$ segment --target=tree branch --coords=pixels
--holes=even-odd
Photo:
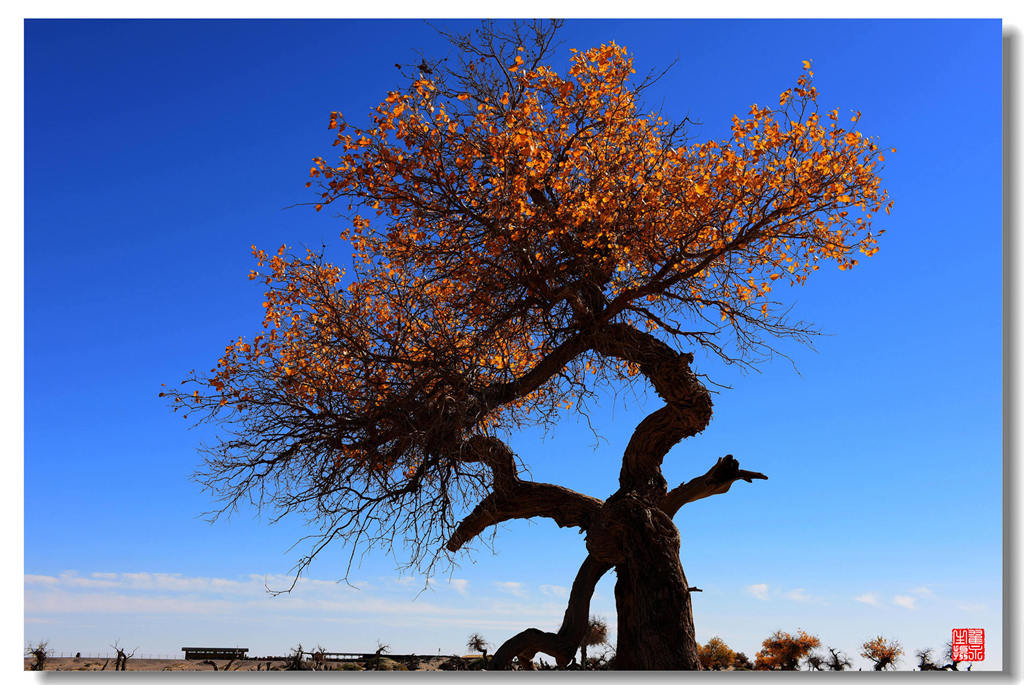
[[[592,555],[588,555],[579,570],[573,584],[562,624],[557,633],[546,632],[535,628],[529,628],[508,639],[491,658],[491,668],[495,670],[508,668],[513,657],[519,657],[520,663],[529,663],[539,651],[554,657],[558,666],[563,667],[571,661],[582,642],[589,622],[590,601],[597,583],[613,565],[595,559]]]
[[[445,546],[453,553],[488,527],[508,520],[541,516],[551,518],[561,527],[577,527],[586,530],[602,505],[602,501],[561,486],[519,480],[513,453],[501,440],[490,436],[475,436],[465,442],[466,449],[460,457],[461,461],[482,462],[490,466],[494,475],[494,488],[459,525]]]
[[[714,465],[703,475],[681,484],[667,493],[659,507],[671,517],[685,504],[713,495],[727,492],[735,481],[743,480],[749,483],[754,479],[767,479],[767,476],[759,472],[748,471],[739,469],[739,462],[731,454],[718,459]]]
[[[654,412],[642,421],[634,432],[624,454],[620,482],[623,487],[644,483],[654,479],[663,481],[660,476],[661,462],[669,449],[683,439],[703,431],[711,420],[712,404],[710,395],[691,368],[692,354],[677,352],[656,337],[625,324],[610,324],[601,329],[602,334],[596,337],[594,347],[599,353],[616,357],[637,365],[653,386],[658,395],[666,401],[666,406]]]

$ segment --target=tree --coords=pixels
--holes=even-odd
[[[349,220],[342,234],[355,251],[350,274],[326,260],[322,251],[295,255],[284,244],[275,254],[253,247],[257,268],[249,276],[266,284],[262,332],[233,341],[210,374],[191,374],[183,388],[165,391],[186,416],[222,424],[224,432],[195,477],[221,500],[213,519],[243,504],[306,517],[319,531],[295,578],[328,543],[408,549],[410,562],[429,573],[498,522],[539,516],[586,532],[587,554],[574,580],[563,622],[555,633],[530,628],[510,638],[491,656],[494,669],[546,652],[562,666],[571,660],[587,631],[590,596],[602,575],[616,569],[617,669],[699,669],[689,590],[680,561],[680,538],[672,517],[686,504],[767,476],[742,469],[732,454],[720,458],[704,473],[670,489],[660,468],[671,447],[709,426],[713,404],[687,348],[705,350],[731,363],[752,366],[770,357],[777,337],[808,341],[814,330],[789,320],[770,294],[780,283],[801,284],[825,262],[846,270],[877,249],[870,221],[888,202],[877,175],[883,157],[873,140],[840,125],[838,111],[819,112],[810,64],[774,107],[753,106],[724,140],[688,143],[685,126],[642,111],[642,96],[658,77],[635,80],[630,54],[614,42],[572,54],[566,75],[547,66],[555,48],[552,26],[538,23],[506,29],[486,22],[474,35],[450,35],[455,57],[404,68],[408,86],[390,91],[362,127],[332,113],[340,159],[315,158],[309,184],[318,183],[316,210],[331,206]],[[627,445],[617,488],[605,501],[560,486],[526,480],[503,436],[525,425],[554,425],[566,412],[585,412],[599,391],[635,382],[647,382],[664,404],[638,424]]]
[[[746,654],[742,652],[736,652],[733,659],[732,666],[734,670],[752,670],[753,666]]]
[[[608,629],[607,624],[604,619],[592,615],[589,619],[588,625],[580,644],[581,656],[581,666],[582,670],[587,670],[588,666],[587,661],[587,648],[606,643],[608,635]]]
[[[933,649],[927,648],[925,649],[916,650],[915,655],[918,660],[918,669],[921,671],[931,671],[944,670],[932,661],[932,655]]]
[[[954,659],[954,653],[952,640],[950,640],[945,643],[943,650],[943,655],[947,663],[942,668],[942,670],[946,670],[959,671],[958,665],[963,662]]]
[[[836,671],[843,671],[852,667],[852,662],[844,653],[834,648],[828,647],[829,656],[825,658],[824,665],[827,670]]]
[[[378,640],[374,656],[374,666],[373,670],[378,671],[382,670],[381,664],[382,664],[381,656],[386,653],[390,653],[390,645]]]
[[[32,656],[35,660],[30,666],[30,670],[35,671],[41,671],[45,670],[45,664],[47,659],[50,655],[50,651],[47,641],[40,641],[33,645],[26,646],[25,652],[26,656]]]
[[[119,641],[115,641],[111,648],[115,650],[116,655],[114,671],[126,671],[127,662],[136,652],[138,648],[134,649],[129,653],[123,648],[119,646]]]
[[[701,666],[703,670],[725,670],[733,663],[737,656],[720,637],[715,636],[709,639],[707,643],[699,648],[699,657]]]
[[[814,649],[820,647],[820,640],[816,636],[812,636],[801,630],[795,636],[782,631],[777,631],[762,642],[762,648],[755,657],[755,670],[785,670],[789,671],[798,670],[800,660],[807,656]]]
[[[879,671],[896,668],[896,664],[904,653],[902,646],[898,641],[886,639],[880,635],[866,642],[862,645],[861,655],[874,663],[874,670]]]
[[[478,633],[474,633],[467,639],[467,649],[473,652],[480,652],[482,655],[483,664],[486,669],[487,663],[487,654],[489,646],[487,641]]]
[[[805,657],[805,663],[809,671],[822,671],[826,670],[826,658],[815,652],[812,652]]]

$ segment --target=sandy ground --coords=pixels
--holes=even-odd
[[[127,671],[149,672],[170,671],[207,671],[211,672],[215,670],[210,664],[199,661],[187,661],[180,659],[130,659],[127,664]],[[114,666],[114,658],[106,659],[87,658],[77,659],[67,657],[63,658],[50,658],[46,662],[44,671],[98,671],[103,670],[112,671]],[[230,667],[230,671],[256,671],[259,664],[260,670],[266,669],[267,661],[235,661]],[[419,671],[436,671],[439,664],[449,657],[427,659],[421,660]],[[219,671],[229,664],[229,660],[218,660],[213,662]],[[30,670],[30,666],[35,660],[31,657],[24,660],[25,670]],[[283,667],[284,661],[273,661],[272,666]],[[328,668],[338,666],[338,663],[329,663]]]

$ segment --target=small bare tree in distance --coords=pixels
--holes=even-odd
[[[489,646],[488,642],[478,633],[474,633],[467,639],[467,649],[473,652],[478,652],[482,654],[484,667],[486,668],[487,664],[487,654]]]
[[[116,641],[112,646],[116,653],[115,666],[114,671],[126,671],[126,666],[129,659],[134,656],[138,648],[134,649],[130,653],[119,646],[119,641]]]
[[[843,671],[852,667],[852,663],[846,654],[834,648],[828,647],[829,655],[825,661],[826,668],[831,671]]]
[[[25,650],[26,656],[31,656],[36,659],[30,666],[30,670],[35,671],[41,671],[45,670],[45,664],[50,653],[47,641],[40,641],[33,645],[28,645]]]

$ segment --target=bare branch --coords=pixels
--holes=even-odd
[[[660,508],[671,517],[684,505],[693,501],[712,495],[726,493],[737,480],[743,480],[749,483],[756,479],[763,479],[767,480],[767,476],[761,473],[739,469],[739,462],[731,454],[718,459],[714,465],[703,475],[686,482],[669,491],[661,503]]]

